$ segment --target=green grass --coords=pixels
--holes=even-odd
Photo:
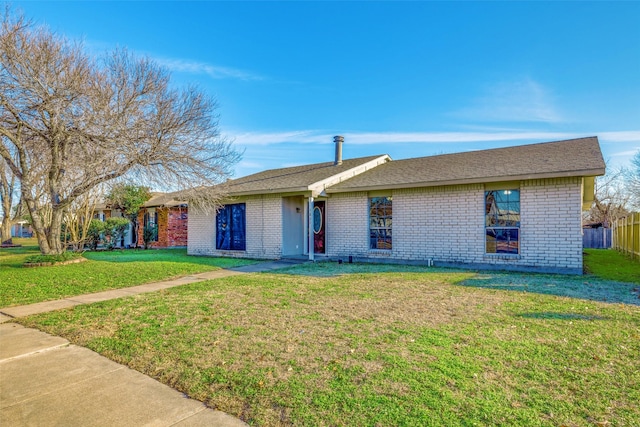
[[[549,426],[640,426],[640,372],[637,358],[640,353],[640,287],[634,262],[612,251],[588,251],[584,261],[590,276],[569,276],[460,271],[419,267],[325,263],[301,265],[276,272],[231,277],[19,319],[19,323],[57,334],[155,378],[215,408],[237,416],[253,425],[274,426],[292,425]],[[20,268],[24,258],[38,249],[25,247],[0,251],[0,298],[41,300],[105,289],[96,286],[120,287],[150,281],[152,275],[179,275],[235,264],[238,260],[187,257],[184,250],[135,251],[88,253],[86,263],[35,269]]]
[[[231,413],[253,425],[270,426],[295,425],[517,426],[632,426],[640,424],[640,372],[637,358],[640,353],[640,302],[628,284],[598,280],[599,296],[608,291],[619,301],[614,304],[589,300],[593,279],[556,276],[492,274],[419,268],[379,266],[340,265],[334,264],[301,265],[281,272],[237,276],[20,319],[21,323],[62,336],[149,375],[217,409]],[[567,284],[573,297],[545,294],[548,288],[560,289]]]
[[[30,268],[26,268],[22,265],[28,257],[39,254],[38,247],[33,245],[14,248],[0,249],[0,307],[5,307],[58,299],[78,295],[112,289],[128,287],[190,274],[247,264],[255,261],[224,258],[190,257],[184,249],[134,250],[106,252],[87,252],[83,255],[89,260],[83,263]]]
[[[584,262],[586,272],[605,279],[640,284],[640,262],[639,258],[633,259],[623,253],[612,250],[602,249],[584,249]]]

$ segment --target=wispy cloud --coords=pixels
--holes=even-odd
[[[598,134],[601,139],[606,140],[610,142],[632,142],[636,141],[640,143],[640,131],[634,130],[636,131],[622,131],[606,132],[602,132]]]
[[[600,132],[561,132],[528,130],[507,129],[503,130],[440,132],[346,132],[341,134],[349,145],[366,145],[402,143],[430,144],[486,142],[491,141],[547,141],[578,138],[588,136],[598,136],[601,142],[611,143],[640,141],[640,130]],[[329,133],[323,130],[300,130],[298,131],[264,132],[231,132],[227,135],[234,140],[236,144],[243,146],[262,146],[282,144],[332,144],[334,133]]]
[[[264,168],[264,164],[260,162],[252,161],[247,161],[243,160],[238,163],[239,168],[240,167],[250,169],[259,169]]]
[[[555,123],[563,121],[563,117],[555,106],[551,91],[531,78],[527,77],[517,80],[501,82],[488,85],[481,91],[481,95],[471,101],[469,106],[456,111],[451,115],[469,120],[480,121],[505,122],[534,122]]]
[[[634,149],[617,152],[611,154],[611,157],[630,157],[635,155],[636,153],[640,152],[640,146],[639,146]]]
[[[510,131],[508,132],[432,132],[404,133],[400,132],[396,133],[370,133],[346,134],[345,138],[348,138],[350,144],[375,144],[398,143],[455,143],[496,141],[519,140],[554,139],[562,139],[574,137],[572,134],[559,132],[527,131]]]
[[[262,80],[265,78],[257,74],[242,70],[228,67],[224,67],[201,62],[183,59],[155,57],[155,60],[161,65],[174,72],[181,72],[193,74],[207,75],[212,78],[217,79],[228,79],[226,78],[245,80]]]
[[[482,132],[478,131],[464,132],[348,132],[342,133],[347,143],[351,145],[366,145],[404,143],[431,144],[442,143],[451,143],[520,140],[543,140],[566,139],[583,136],[585,135],[561,132],[527,131],[510,130],[502,132]],[[316,130],[302,130],[300,131],[268,132],[232,132],[228,135],[240,146],[260,146],[278,144],[332,144],[334,134]]]
[[[238,145],[255,146],[291,143],[327,143],[332,142],[332,137],[315,130],[302,130],[300,131],[266,132],[231,132],[227,135],[232,138]]]
[[[162,56],[152,52],[147,51],[129,50],[137,55],[150,58],[158,64],[166,68],[172,72],[179,72],[200,75],[206,75],[214,79],[222,79],[257,80],[265,80],[264,76],[252,72],[230,67],[226,67],[188,59],[180,58],[171,58]],[[83,46],[96,57],[114,49],[117,45],[99,40],[87,39],[83,39]]]

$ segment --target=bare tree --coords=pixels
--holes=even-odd
[[[590,210],[587,214],[586,219],[595,223],[602,223],[604,227],[609,227],[611,223],[617,219],[625,216],[629,213],[628,209],[629,195],[625,188],[624,171],[620,170],[613,170],[605,175],[596,178],[594,201]]]
[[[640,150],[635,155],[631,161],[631,166],[626,172],[627,189],[629,193],[630,201],[630,205],[633,210],[640,212]]]
[[[66,210],[63,219],[63,234],[62,239],[65,246],[70,246],[76,251],[82,251],[88,238],[90,224],[94,214],[98,202],[102,200],[104,191],[100,188],[95,188],[74,200]]]
[[[76,199],[101,184],[124,176],[141,184],[173,191],[184,190],[183,197],[201,209],[214,206],[222,195],[220,186],[211,186],[229,177],[231,166],[239,160],[240,154],[219,133],[216,102],[194,86],[178,90],[171,86],[169,73],[149,59],[136,57],[123,50],[115,50],[99,60],[85,53],[81,45],[53,33],[44,27],[37,27],[20,17],[14,20],[6,9],[0,32],[0,153],[20,183],[22,199],[28,209],[42,254],[60,253],[64,250],[60,237],[64,213]],[[44,198],[35,196],[44,188]]]

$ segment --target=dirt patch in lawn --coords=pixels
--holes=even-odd
[[[206,368],[222,367],[239,372],[249,366],[269,372],[264,384],[288,379],[291,375],[327,373],[318,377],[318,381],[324,382],[336,367],[347,368],[357,365],[364,375],[382,369],[378,360],[367,360],[366,355],[372,350],[410,358],[413,353],[403,350],[418,338],[415,331],[453,322],[470,322],[481,312],[504,302],[504,295],[472,291],[452,285],[445,285],[436,277],[424,280],[398,280],[398,276],[379,274],[346,279],[297,278],[279,275],[261,275],[262,286],[256,286],[250,277],[238,277],[192,286],[184,291],[176,290],[155,296],[156,301],[143,301],[130,307],[120,308],[113,313],[114,321],[130,324],[132,334],[148,333],[156,327],[162,329],[163,343],[158,343],[163,350],[176,354],[172,357],[181,358],[180,354],[189,354],[189,363]],[[85,337],[75,336],[81,341],[95,339],[98,335],[112,336],[113,330],[107,322],[98,329],[83,330]],[[133,367],[144,370],[155,363],[156,353],[152,351],[129,362]],[[179,331],[187,331],[192,339],[185,341]],[[158,299],[162,298],[162,309],[157,310]]]

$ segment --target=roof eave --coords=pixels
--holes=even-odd
[[[350,168],[342,172],[334,174],[322,180],[312,183],[307,186],[280,188],[239,191],[234,191],[230,188],[227,194],[232,197],[250,196],[268,194],[280,194],[284,193],[291,194],[297,194],[318,196],[327,188],[331,186],[372,169],[390,159],[389,155],[381,155],[369,161]]]
[[[293,187],[289,188],[282,188],[261,190],[257,190],[239,191],[235,192],[230,190],[226,195],[232,197],[238,197],[259,195],[270,194],[295,193],[305,195],[311,192],[310,187]]]
[[[444,186],[469,184],[490,183],[506,181],[516,181],[555,178],[597,176],[604,175],[605,171],[604,167],[601,168],[577,171],[569,171],[548,173],[536,174],[512,175],[491,177],[482,177],[466,179],[459,179],[440,181],[406,183],[387,185],[379,185],[344,188],[336,188],[330,187],[326,189],[326,193],[342,193],[362,191],[371,191],[416,188]]]
[[[309,185],[309,189],[311,190],[314,197],[325,193],[325,190],[335,185],[373,169],[378,166],[391,160],[389,155],[385,154],[375,158],[365,163],[355,166],[344,171],[333,175],[327,178]]]
[[[184,205],[188,205],[188,201],[182,201],[170,200],[172,201],[162,202],[164,203],[158,202],[154,202],[150,203],[148,202],[143,205],[144,208],[165,208],[178,207]]]

